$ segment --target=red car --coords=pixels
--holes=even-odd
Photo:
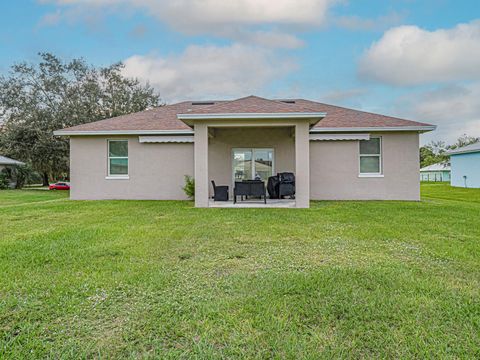
[[[59,182],[54,184],[49,185],[49,190],[70,190],[70,185],[67,183],[63,182]]]

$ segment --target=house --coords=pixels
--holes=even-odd
[[[0,155],[0,174],[6,171],[6,175],[9,182],[9,187],[14,188],[15,188],[16,184],[16,181],[15,176],[12,175],[12,167],[20,165],[24,165],[24,163],[7,157],[3,156]]]
[[[445,182],[450,182],[450,165],[447,163],[437,163],[421,168],[420,171],[420,181]]]
[[[3,156],[0,155],[0,172],[5,168],[12,166],[23,165],[24,165],[24,163],[7,157]]]
[[[469,145],[449,151],[447,154],[450,155],[451,171],[451,185],[457,187],[480,188],[480,142]]]
[[[195,206],[208,208],[212,191],[209,181],[213,180],[219,185],[228,185],[231,193],[235,180],[252,179],[258,175],[265,181],[270,175],[282,172],[293,172],[296,177],[295,207],[309,208],[309,200],[419,200],[419,133],[434,130],[436,126],[301,99],[271,100],[254,96],[229,101],[187,101],[56,131],[55,135],[70,136],[71,199],[186,199],[182,189],[185,175],[193,175],[195,179]]]

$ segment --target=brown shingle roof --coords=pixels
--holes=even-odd
[[[243,113],[285,113],[308,112],[316,112],[312,109],[307,104],[287,103],[281,100],[271,100],[255,96],[250,96],[230,101],[223,102],[213,105],[195,108],[188,113],[195,114],[226,114],[230,113],[234,114]]]
[[[326,112],[327,116],[315,125],[314,128],[342,128],[359,127],[363,128],[374,127],[398,127],[433,126],[430,124],[402,119],[368,112],[351,109],[302,99],[295,99],[296,103],[311,108],[315,111],[320,112]]]
[[[231,101],[215,101],[198,103],[187,101],[108,119],[80,125],[59,131],[58,134],[69,131],[176,131],[192,130],[189,126],[177,118],[177,114],[261,113],[287,113],[324,112],[328,114],[315,125],[313,129],[332,128],[363,128],[378,127],[380,131],[382,127],[407,127],[430,126],[429,124],[417,122],[335,106],[302,99],[284,100],[270,100],[254,96],[243,98]]]
[[[148,110],[89,123],[84,124],[64,129],[66,131],[104,131],[141,130],[188,130],[192,129],[181,121],[177,119],[177,113],[185,112],[192,107],[191,102],[186,101],[179,103],[155,108]]]

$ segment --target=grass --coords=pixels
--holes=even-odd
[[[68,196],[68,192],[60,192],[50,191],[46,188],[42,188],[34,190],[25,190],[21,191],[15,190],[2,190],[0,193],[0,209],[6,206],[15,206],[29,204],[33,204],[41,202],[50,201],[55,201],[67,198]]]
[[[480,190],[452,188],[444,184],[424,184],[422,188],[422,202],[313,202],[311,209],[195,209],[191,202],[123,201],[68,201],[64,192],[18,191],[0,191],[0,358],[150,358],[329,358],[480,358]]]

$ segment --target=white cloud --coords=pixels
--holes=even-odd
[[[222,98],[239,96],[262,92],[266,86],[295,70],[296,66],[293,61],[279,58],[274,51],[238,44],[222,47],[212,46],[190,46],[182,53],[178,55],[160,56],[154,54],[146,55],[137,55],[127,58],[125,62],[124,76],[135,77],[142,81],[148,82],[158,90],[163,98],[169,101],[190,98]]]
[[[62,11],[58,9],[53,13],[45,15],[40,21],[40,26],[55,25],[63,19],[68,22],[83,21],[90,25],[92,21],[92,14],[105,15],[112,13],[132,14],[139,11],[157,19],[177,31],[188,34],[210,34],[240,42],[272,48],[282,48],[291,49],[303,46],[303,41],[291,33],[326,23],[327,12],[332,5],[344,0],[192,0],[43,0],[39,2],[56,4]]]
[[[211,31],[215,29],[222,31],[222,27],[234,27],[238,25],[256,25],[275,24],[308,26],[322,24],[325,20],[328,8],[339,0],[227,0],[178,0],[174,1],[168,0],[40,0],[44,3],[52,3],[66,7],[84,8],[90,11],[95,11],[91,8],[105,8],[111,10],[140,10],[165,22],[174,28],[183,31]]]
[[[480,79],[480,19],[466,24],[460,24],[451,29],[441,29],[434,31],[424,30],[416,26],[402,26],[393,28],[384,33],[383,37],[377,42],[373,43],[360,60],[359,73],[362,77],[393,85],[412,85],[463,80]]]
[[[463,134],[474,136],[480,136],[480,101],[480,83],[474,83],[465,85],[450,85],[438,88],[434,90],[418,93],[414,93],[400,99],[396,107],[396,112],[400,115],[410,117],[419,121],[429,122],[438,126],[437,130],[424,136],[426,140],[434,139],[452,142]]]

